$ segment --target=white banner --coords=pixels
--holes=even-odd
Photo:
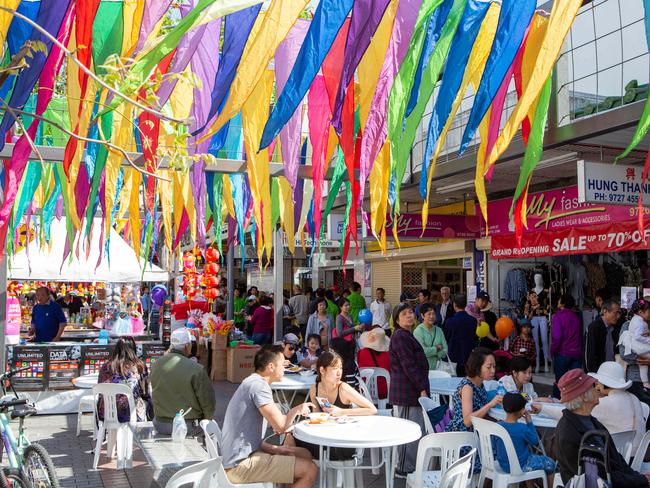
[[[632,206],[637,205],[641,191],[643,191],[643,205],[650,205],[650,181],[642,182],[642,166],[621,165],[587,162],[582,160],[577,162],[578,192],[579,203],[587,203]]]

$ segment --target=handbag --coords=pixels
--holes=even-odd
[[[447,373],[452,376],[456,376],[456,363],[450,361],[448,355],[446,355],[446,361],[441,357],[437,362],[435,370]],[[438,331],[438,327],[436,327],[435,332],[433,343],[435,344],[435,340],[437,337]]]
[[[609,436],[606,431],[594,430],[590,430],[583,435],[578,455],[578,474],[572,477],[565,486],[565,488],[609,488],[612,486],[609,468],[609,459],[608,455],[609,445]],[[599,467],[604,472],[606,479],[602,478],[599,473]],[[593,439],[600,439],[600,444],[593,443]]]

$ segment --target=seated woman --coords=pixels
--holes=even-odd
[[[321,336],[318,334],[310,334],[307,338],[307,346],[300,349],[297,354],[298,360],[298,364],[303,367],[309,369],[315,366],[319,356],[324,352],[321,348]]]
[[[390,355],[389,350],[390,340],[386,335],[385,330],[379,326],[375,326],[372,330],[362,333],[359,339],[359,343],[360,349],[357,355],[358,368],[383,368],[390,373]],[[377,382],[378,394],[378,399],[385,399],[388,395],[388,387],[384,378],[379,378]]]
[[[587,373],[597,380],[596,389],[601,396],[591,415],[604,425],[610,434],[614,434],[629,431],[635,431],[636,435],[633,442],[632,450],[634,454],[646,431],[646,419],[639,399],[627,390],[631,386],[632,381],[626,381],[624,369],[617,363],[613,361],[608,361],[601,364],[597,373]]]
[[[599,402],[599,395],[595,388],[596,380],[581,369],[573,369],[564,374],[557,383],[561,393],[560,401],[564,404],[565,408],[555,431],[555,450],[559,469],[563,482],[567,483],[572,477],[578,474],[579,460],[579,451],[583,435],[590,430],[606,430],[604,425],[592,416],[592,411]],[[631,468],[617,450],[608,432],[608,445],[609,471],[613,487],[645,488],[650,484],[650,473],[638,473]],[[606,474],[600,469],[599,475],[604,479]]]
[[[490,349],[482,348],[476,348],[470,354],[465,367],[467,376],[462,379],[456,391],[452,397],[453,418],[446,428],[446,432],[473,432],[472,417],[484,418],[488,416],[490,409],[502,403],[502,396],[497,395],[489,401],[483,382],[494,379],[496,367],[495,357]],[[480,459],[477,458],[474,468],[475,473],[480,471],[481,467]]]
[[[527,398],[528,403],[532,403],[532,413],[538,413],[543,410],[543,406],[534,405],[538,403],[554,403],[553,399],[548,397],[539,397],[535,391],[532,382],[532,364],[527,358],[521,357],[514,357],[510,362],[510,370],[511,374],[503,377],[498,382],[504,387],[507,392],[518,392],[524,394]],[[562,411],[558,408],[547,408],[544,413],[558,418]]]
[[[330,350],[339,356],[342,361],[342,380],[358,392],[359,390],[359,370],[357,364],[355,355],[356,343],[354,342],[348,341],[344,338],[338,337],[340,338],[333,338],[330,344]]]
[[[343,368],[343,360],[339,355],[330,351],[321,353],[316,364],[317,368],[316,384],[310,387],[310,400],[314,407],[315,412],[323,411],[334,417],[346,416],[364,416],[377,414],[377,408],[368,400],[342,380]],[[330,460],[337,460],[349,459],[355,454],[356,449],[346,449],[332,448],[330,452]],[[318,459],[319,446],[295,440],[296,445],[308,448],[314,457]],[[293,441],[288,439],[286,443],[290,443]]]
[[[101,367],[98,377],[98,383],[114,383],[125,384],[131,388],[135,402],[136,412],[136,418],[138,422],[146,421],[153,419],[153,409],[151,401],[151,386],[149,380],[149,373],[145,364],[137,357],[135,341],[130,337],[121,337],[117,341],[113,350],[110,360]],[[117,395],[118,418],[119,422],[129,422],[131,418],[127,396]],[[98,416],[99,420],[104,420],[104,410],[103,397],[99,397],[98,406]]]

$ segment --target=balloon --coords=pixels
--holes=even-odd
[[[161,306],[164,304],[165,299],[167,295],[167,291],[165,286],[161,285],[157,285],[152,288],[151,293],[151,298],[154,304]]]
[[[360,310],[358,316],[359,323],[366,325],[372,325],[372,314],[370,310],[364,308],[364,309]]]
[[[514,323],[510,318],[506,317],[500,317],[496,323],[496,333],[498,337],[502,340],[507,338],[513,332],[514,328]]]
[[[483,338],[487,336],[488,335],[490,331],[489,326],[486,322],[481,322],[476,329],[476,334],[479,338]]]

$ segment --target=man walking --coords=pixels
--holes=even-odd
[[[436,314],[436,324],[442,326],[443,326],[446,320],[452,316],[453,316],[454,312],[453,304],[451,298],[451,290],[448,286],[444,286],[440,288],[441,299],[441,303],[437,305],[435,310]]]
[[[298,285],[293,285],[293,291],[294,295],[289,299],[289,305],[292,309],[298,326],[299,326],[302,336],[305,337],[307,323],[309,318],[309,298],[302,293],[302,288]]]
[[[619,302],[608,300],[603,303],[600,317],[597,318],[588,326],[585,349],[585,363],[587,372],[591,372],[595,373],[604,361],[615,361],[616,347],[618,342],[619,334],[615,327],[620,317],[621,313]]]
[[[389,336],[389,319],[392,310],[389,302],[385,300],[385,290],[381,287],[376,289],[376,299],[371,303],[370,308],[373,317],[372,324],[381,326],[387,333]]]

